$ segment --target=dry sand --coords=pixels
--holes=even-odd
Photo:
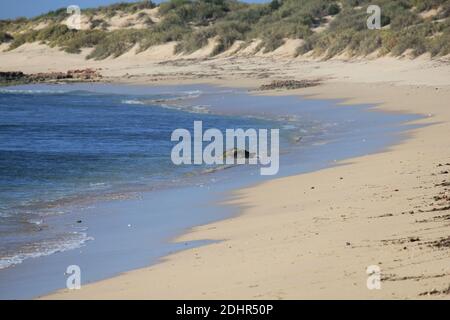
[[[232,202],[242,206],[242,214],[227,220],[195,228],[177,240],[217,239],[223,241],[171,255],[158,264],[85,286],[75,291],[63,290],[44,298],[49,299],[244,299],[379,298],[383,299],[448,298],[450,282],[450,184],[450,174],[450,71],[449,62],[432,60],[424,57],[415,60],[386,58],[372,60],[332,61],[325,62],[302,58],[297,59],[272,56],[237,56],[215,59],[176,57],[158,60],[155,54],[151,60],[135,56],[97,62],[86,62],[79,56],[63,57],[56,53],[44,63],[35,66],[31,61],[41,61],[42,57],[30,57],[16,63],[13,52],[0,54],[1,63],[0,70],[32,70],[54,68],[62,71],[76,67],[99,67],[110,80],[137,83],[161,83],[204,82],[228,85],[256,86],[274,79],[323,79],[323,85],[295,91],[311,98],[344,98],[346,104],[361,103],[379,103],[378,108],[388,112],[420,113],[425,117],[416,123],[425,125],[409,132],[405,140],[383,152],[345,161],[334,167],[311,173],[274,180],[237,192]],[[382,290],[368,290],[366,268],[371,265],[379,265],[382,275]],[[285,94],[281,91],[272,94]]]

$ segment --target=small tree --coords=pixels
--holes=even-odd
[[[278,10],[281,6],[281,0],[272,0],[270,4],[270,7],[272,11],[274,11]]]

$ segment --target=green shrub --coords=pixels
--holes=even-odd
[[[202,29],[194,32],[190,32],[183,37],[182,41],[178,43],[174,51],[177,53],[185,52],[183,53],[191,53],[207,45],[210,38],[214,37],[217,34],[213,28],[205,28],[207,29]]]
[[[91,48],[96,46],[103,41],[106,35],[106,32],[99,30],[91,30],[87,31],[81,31],[77,32],[76,36],[65,42],[62,46],[65,51],[69,53],[80,53],[82,48]]]
[[[404,54],[406,50],[410,49],[414,50],[412,52],[414,56],[420,55],[426,51],[426,48],[425,39],[422,38],[412,34],[407,34],[407,35],[400,37],[401,40],[397,42],[397,43],[392,49],[391,53],[394,55],[399,55]]]
[[[54,10],[36,17],[33,20],[37,22],[44,21],[60,22],[67,18],[69,15],[67,12],[67,8],[59,8],[61,9]]]
[[[218,37],[218,43],[215,48],[212,54],[213,56],[225,51],[231,47],[235,41],[240,40],[244,40],[246,33],[250,30],[250,26],[247,24],[243,24],[233,21],[224,21],[226,22],[219,23],[214,27],[213,31]]]
[[[446,0],[416,0],[412,1],[413,4],[419,12],[425,11],[428,10],[435,8],[437,8],[447,2]]]
[[[104,59],[111,56],[113,57],[117,57],[123,54],[128,51],[145,37],[148,36],[149,32],[148,30],[125,29],[123,30],[117,30],[109,32],[104,36],[102,36],[100,42],[97,43],[93,51],[88,55],[87,59]]]
[[[334,3],[333,3],[329,5],[327,11],[328,15],[329,15],[333,16],[338,14],[340,11],[340,6],[338,4]]]
[[[407,12],[409,13],[403,13],[391,18],[391,22],[390,24],[392,29],[397,30],[401,30],[408,27],[422,22],[422,19],[417,15],[411,12]]]
[[[430,40],[428,47],[429,50],[432,56],[444,56],[450,54],[450,33],[448,29],[447,31],[440,35]]]
[[[37,32],[35,31],[31,31],[26,33],[16,35],[14,38],[13,42],[10,45],[8,49],[8,50],[12,50],[17,48],[26,43],[29,43],[37,41],[36,36],[37,38]]]
[[[7,42],[11,42],[14,38],[9,34],[5,32],[0,31],[0,44]]]

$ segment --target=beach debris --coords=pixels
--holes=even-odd
[[[450,182],[443,181],[442,183],[438,184],[435,185],[435,187],[441,186],[442,187],[448,187],[450,186]]]
[[[380,215],[376,218],[392,217],[394,215],[391,213],[387,213],[387,214]]]
[[[263,91],[280,89],[291,90],[310,87],[316,86],[320,85],[320,80],[314,79],[316,80],[308,80],[304,79],[306,80],[275,80],[273,81],[269,84],[261,85],[258,89],[258,91]]]
[[[442,211],[446,211],[450,210],[450,206],[444,206],[446,207],[434,208],[428,211],[431,212]]]
[[[430,243],[428,244],[431,246],[440,249],[446,248],[450,248],[450,236],[446,238],[442,238],[438,240],[433,241]]]
[[[449,287],[443,290],[438,290],[435,288],[434,287],[431,291],[427,291],[419,294],[419,296],[424,296],[441,295],[449,295],[450,293],[450,285]]]

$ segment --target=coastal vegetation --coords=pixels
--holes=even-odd
[[[349,56],[382,55],[390,54],[396,56],[407,54],[414,56],[429,53],[433,56],[442,56],[450,54],[450,1],[444,0],[276,0],[263,4],[252,4],[231,0],[170,0],[159,5],[146,1],[131,3],[121,3],[103,7],[82,10],[83,26],[81,30],[70,29],[65,23],[68,17],[66,9],[55,10],[31,19],[0,20],[0,43],[8,42],[10,51],[26,43],[37,42],[60,48],[68,53],[80,53],[83,48],[92,48],[88,59],[103,59],[111,56],[116,58],[134,47],[140,52],[152,46],[176,41],[176,53],[190,53],[204,47],[214,40],[213,56],[225,51],[239,41],[242,48],[259,39],[256,51],[270,52],[285,44],[287,39],[301,39],[302,43],[297,50],[297,55],[308,54],[325,58],[330,58],[344,53]],[[381,20],[382,30],[369,30],[366,25],[367,7],[372,4],[380,6],[382,14]],[[115,19],[127,20],[122,25],[113,27],[111,22]]]

